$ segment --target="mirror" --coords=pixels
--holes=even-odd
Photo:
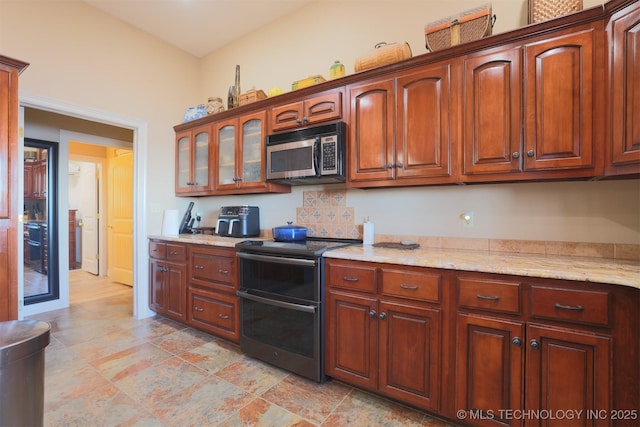
[[[59,298],[59,292],[58,253],[54,248],[58,248],[57,213],[57,144],[50,142],[25,138],[24,147],[24,199],[23,226],[24,260],[24,304],[27,305]]]

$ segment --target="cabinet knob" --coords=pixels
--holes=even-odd
[[[395,164],[396,168],[403,168],[403,164],[402,162],[398,162]]]
[[[309,121],[308,117],[303,117],[303,123],[307,123]]]
[[[392,169],[394,165],[390,163],[389,162],[386,166],[386,168],[391,169]]]
[[[520,157],[520,153],[516,151],[517,152],[513,152],[512,154],[512,158],[514,159],[518,159]]]
[[[375,310],[371,310],[369,313],[370,317],[376,317],[377,314]]]
[[[299,125],[302,124],[302,120],[300,119],[296,119],[296,123]]]
[[[242,181],[242,177],[237,177],[233,180],[238,181]]]
[[[536,350],[540,348],[540,346],[539,342],[535,339],[531,339],[530,343],[531,349],[532,347],[535,351]]]
[[[387,316],[386,313],[382,312],[381,314],[380,312],[379,318],[380,320],[384,320],[386,317]]]
[[[531,150],[527,151],[527,156],[531,158],[532,156],[533,158],[535,154],[534,150]]]
[[[522,345],[521,339],[518,337],[514,337],[512,340],[513,345],[519,347]]]

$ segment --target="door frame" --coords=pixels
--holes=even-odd
[[[122,116],[117,114],[27,93],[20,91],[19,96],[19,103],[21,107],[27,107],[51,112],[77,118],[133,130],[134,177],[133,188],[133,218],[134,222],[133,241],[133,282],[133,316],[140,319],[152,316],[156,314],[148,308],[148,285],[149,281],[147,265],[148,249],[146,231],[147,227],[146,220],[146,180],[147,176],[146,163],[148,144],[148,123],[143,120]],[[38,307],[39,313],[69,306],[68,259],[65,269],[64,258],[65,251],[59,246],[61,268],[60,269],[60,291],[61,297],[56,304],[50,304],[45,307]],[[59,233],[68,232],[68,210],[68,183],[65,175],[59,183]],[[59,165],[68,165],[68,146],[62,147],[59,154]],[[27,312],[20,302],[20,317],[36,313]],[[20,130],[19,150],[23,149],[23,141],[24,129]],[[29,307],[34,309],[38,306],[46,304],[36,304]],[[23,284],[23,279],[18,281]]]

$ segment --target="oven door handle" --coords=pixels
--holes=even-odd
[[[270,256],[253,254],[241,252],[237,252],[237,257],[249,260],[262,261],[283,264],[289,265],[306,266],[310,266],[312,267],[316,265],[316,261],[315,260],[280,257]]]
[[[316,306],[303,305],[299,304],[295,304],[263,297],[258,296],[250,294],[244,291],[238,290],[237,295],[242,298],[282,308],[289,309],[309,313],[315,313],[317,308]]]

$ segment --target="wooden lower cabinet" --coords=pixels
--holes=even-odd
[[[442,346],[441,340],[442,332],[441,310],[438,304],[428,304],[419,300],[399,299],[386,295],[382,283],[387,276],[384,268],[395,268],[390,266],[330,260],[328,264],[328,285],[326,303],[326,373],[330,376],[356,386],[388,396],[423,409],[439,411],[440,407],[441,364]],[[432,285],[415,269],[407,268],[406,282],[397,285],[412,288],[418,294],[422,288]],[[440,274],[436,285],[440,287]],[[363,289],[375,290],[362,292]]]
[[[637,407],[640,400],[640,345],[637,338],[640,334],[640,290],[631,287],[473,272],[449,271],[420,267],[331,259],[326,260],[326,372],[330,377],[452,420],[456,425],[493,426],[635,426],[640,418]]]
[[[149,305],[151,309],[159,314],[169,317],[175,320],[186,321],[186,280],[187,276],[186,249],[185,245],[155,241],[150,241],[149,280]]]
[[[238,280],[237,275],[235,249],[207,245],[187,244],[151,239],[150,244],[149,275],[149,305],[152,310],[162,315],[235,342],[239,342],[239,303],[236,294]]]
[[[455,409],[463,412],[466,424],[484,426],[601,426],[636,425],[640,416],[638,412],[640,367],[637,362],[640,319],[637,309],[640,299],[638,290],[628,287],[488,274],[458,272],[454,280],[457,305],[456,330]],[[614,419],[625,410],[629,411],[624,419]]]

